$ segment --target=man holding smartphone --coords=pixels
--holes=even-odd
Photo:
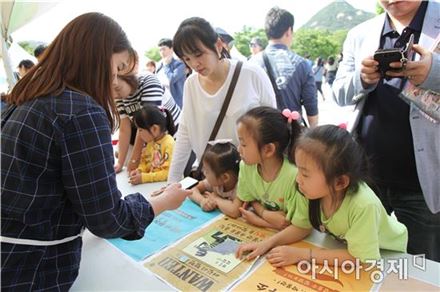
[[[440,32],[440,3],[436,1],[401,1],[379,0],[386,12],[353,28],[348,34],[344,46],[343,57],[332,90],[339,105],[353,104],[360,101],[363,106],[355,131],[359,141],[364,147],[371,161],[372,167],[373,188],[389,213],[394,212],[399,221],[405,224],[409,233],[408,252],[414,254],[424,254],[430,259],[440,262],[440,183],[439,175],[440,163],[440,123],[428,119],[413,105],[409,105],[398,96],[408,81],[421,88],[440,92],[440,55],[427,50],[434,46]],[[389,64],[394,70],[385,72],[385,76],[381,77],[379,68],[380,64],[373,57],[374,52],[379,49],[405,48],[412,34],[414,35],[414,51],[420,55],[414,60],[408,60],[403,67],[399,61]]]

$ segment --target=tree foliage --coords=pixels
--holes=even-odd
[[[313,61],[318,57],[328,58],[330,56],[337,56],[342,50],[343,43],[346,37],[348,30],[337,30],[332,32],[327,30],[305,29],[301,29],[294,33],[294,40],[291,49],[298,54],[302,56],[309,54],[311,59]],[[235,44],[236,48],[245,56],[249,56],[251,54],[249,46],[250,40],[254,37],[259,37],[263,42],[266,47],[267,43],[267,38],[264,29],[258,29],[246,26],[245,25],[241,31],[234,34]],[[160,58],[158,47],[155,47],[148,50],[145,54],[146,57],[157,62]]]
[[[325,30],[303,29],[297,31],[294,37],[293,45],[291,49],[301,56],[310,55],[311,60],[315,60],[317,57],[321,57],[325,59],[331,56],[337,56],[342,50],[343,43],[345,40],[348,30],[339,30],[332,32]]]
[[[376,3],[376,14],[379,15],[385,12],[384,8],[378,3]]]
[[[151,60],[157,62],[161,60],[161,57],[159,53],[159,49],[158,47],[154,47],[152,48],[151,48],[145,52],[145,56]]]
[[[37,43],[33,43],[28,41],[22,41],[17,43],[27,52],[31,55],[33,56],[34,55],[34,51],[37,45],[38,45]]]
[[[264,47],[268,44],[267,38],[264,29],[257,29],[246,26],[245,25],[241,31],[234,34],[235,44],[237,50],[245,56],[250,56],[251,54],[249,46],[249,44],[252,38],[257,37],[258,37],[262,40]]]

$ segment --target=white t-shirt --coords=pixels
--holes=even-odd
[[[199,83],[198,74],[192,74],[186,81],[184,86],[183,101],[183,107],[180,124],[176,137],[176,143],[169,173],[168,182],[178,182],[182,177],[183,173],[192,149],[196,154],[197,159],[200,160],[222,106],[237,63],[235,60],[229,60],[230,63],[228,75],[222,87],[213,95],[206,93]],[[276,108],[276,101],[274,92],[269,79],[264,70],[256,65],[244,62],[233,94],[227,111],[217,135],[216,139],[232,139],[234,145],[238,145],[238,139],[236,133],[236,123],[237,119],[249,110],[255,107],[262,106],[270,106]]]

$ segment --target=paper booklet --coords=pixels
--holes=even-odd
[[[414,85],[410,82],[406,82],[406,84],[400,95],[401,98],[406,101],[414,104],[427,119],[434,123],[440,122],[440,93],[429,90],[425,90],[418,87]],[[434,52],[440,54],[440,34],[435,41],[432,50]]]

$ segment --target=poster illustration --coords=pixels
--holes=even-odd
[[[144,262],[144,266],[170,285],[179,290],[186,291],[217,291],[227,289],[245,274],[252,266],[254,262],[241,261],[235,258],[234,254],[237,247],[240,243],[256,241],[260,241],[272,235],[275,232],[251,226],[244,222],[224,216],[213,222],[209,225],[198,231],[193,233],[182,240],[175,245],[164,250],[156,256],[150,258]]]
[[[121,238],[109,239],[108,242],[127,255],[136,261],[141,261],[156,252],[182,238],[221,214],[218,210],[211,212],[205,212],[195,203],[188,199],[186,199],[179,209],[164,212],[157,216],[152,223],[148,226],[142,239],[131,241],[125,240]]]
[[[370,275],[373,270],[369,272],[360,269],[348,267],[343,268],[325,265],[318,265],[299,268],[295,265],[286,266],[281,268],[275,268],[266,260],[245,279],[231,290],[234,291],[298,291],[302,292],[313,291],[369,291],[372,287],[374,283],[370,280]],[[300,248],[315,248],[318,247],[308,242],[302,241],[291,245]]]
[[[183,249],[184,252],[201,261],[219,270],[224,273],[228,273],[240,263],[241,261],[235,258],[235,252],[242,240],[218,230],[214,230],[196,240]]]

